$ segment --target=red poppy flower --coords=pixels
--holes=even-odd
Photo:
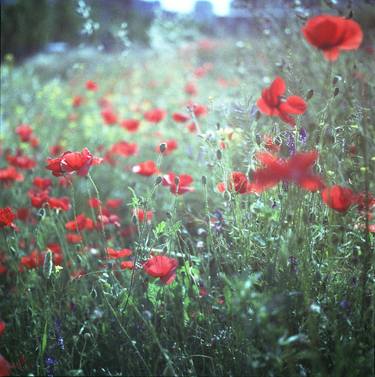
[[[116,209],[120,207],[123,204],[123,200],[121,199],[108,199],[106,202],[106,206],[112,209]]]
[[[197,95],[198,91],[196,86],[195,83],[191,82],[188,82],[185,86],[184,91],[185,89],[185,93],[190,95],[193,96]]]
[[[11,375],[11,365],[0,353],[0,377],[6,377]]]
[[[72,102],[72,106],[75,107],[80,107],[82,104],[84,100],[83,97],[79,96],[75,96],[74,98],[73,96]]]
[[[190,103],[189,102],[188,107],[190,107],[194,114],[197,118],[207,114],[208,110],[206,106],[201,104],[194,103]]]
[[[134,262],[132,261],[122,261],[120,264],[120,268],[124,270],[131,269],[131,270],[135,268]]]
[[[133,165],[132,171],[135,173],[140,174],[138,175],[149,176],[154,175],[159,173],[159,171],[155,162],[151,160],[147,160],[149,161],[142,162],[134,166]]]
[[[15,181],[22,181],[24,178],[24,176],[20,173],[12,166],[2,169],[0,169],[0,182],[4,182],[5,184],[9,184],[14,182]]]
[[[112,109],[107,107],[108,108],[104,108],[101,112],[101,115],[106,125],[113,125],[117,123],[118,121],[117,115],[116,115]]]
[[[7,227],[12,227],[14,226],[13,222],[16,218],[16,215],[9,206],[4,208],[0,208],[0,228]]]
[[[244,173],[236,171],[235,171],[233,172],[232,172],[229,179],[229,183],[227,185],[223,182],[219,183],[217,186],[218,191],[220,192],[224,192],[227,188],[228,190],[236,192],[240,194],[245,194],[250,192],[249,183],[247,177]]]
[[[135,119],[126,119],[121,121],[121,127],[125,129],[130,132],[136,132],[138,129],[140,125],[140,121]]]
[[[190,186],[193,181],[193,178],[189,175],[185,174],[177,175],[171,172],[166,175],[163,176],[162,182],[163,186],[167,186],[171,188],[170,189],[171,193],[178,195],[181,195],[188,192],[193,192],[194,188]]]
[[[92,208],[99,208],[101,205],[101,201],[97,198],[92,198],[88,199],[88,205]]]
[[[109,260],[110,259],[116,259],[128,257],[132,255],[132,250],[130,249],[126,249],[116,250],[112,248],[107,248],[107,252]]]
[[[38,176],[33,179],[33,185],[37,187],[42,190],[45,190],[49,188],[52,184],[52,180],[48,178],[43,178]]]
[[[143,268],[146,273],[151,276],[159,278],[162,283],[167,285],[171,284],[174,280],[176,276],[176,270],[178,266],[178,262],[176,259],[161,255],[157,255],[152,257],[144,263]]]
[[[353,20],[331,15],[324,14],[312,18],[307,21],[306,25],[302,28],[302,32],[308,43],[322,51],[326,60],[333,61],[337,60],[341,51],[358,49],[363,39],[363,33],[359,24]]]
[[[37,164],[35,160],[25,155],[20,151],[17,151],[15,155],[6,154],[6,158],[9,163],[9,164],[21,169],[33,169]]]
[[[281,147],[278,144],[274,143],[273,139],[270,136],[266,135],[263,137],[264,143],[264,147],[270,152],[275,154],[279,152]]]
[[[62,153],[63,153],[63,147],[60,145],[55,145],[50,147],[49,148],[50,154],[54,156],[56,156]]]
[[[125,141],[120,141],[114,144],[113,144],[110,150],[110,153],[115,154],[126,157],[129,157],[134,155],[137,154],[138,150],[138,145],[135,143],[129,143]]]
[[[94,226],[93,220],[87,217],[83,214],[78,214],[80,215],[77,215],[75,220],[69,221],[65,224],[65,226],[66,230],[71,231],[81,231],[85,229],[87,230],[91,230],[95,227]]]
[[[172,139],[171,139],[164,142],[166,144],[166,148],[162,154],[164,155],[168,155],[172,153],[176,148],[177,150],[178,145],[176,140]],[[161,153],[160,149],[160,145],[159,145],[155,148],[156,152],[157,152]]]
[[[263,89],[261,98],[258,99],[257,106],[261,112],[267,115],[280,117],[285,122],[292,126],[295,126],[295,120],[290,116],[293,115],[303,114],[306,112],[307,106],[306,102],[299,96],[290,96],[285,100],[281,98],[285,94],[286,88],[284,80],[280,77],[276,77],[269,88]]]
[[[134,209],[132,212],[133,216],[136,216],[139,222],[144,222],[146,218],[147,222],[151,222],[151,221],[153,217],[153,212],[151,211],[145,211],[142,209]]]
[[[29,142],[33,132],[32,128],[27,124],[21,124],[16,128],[16,132],[22,142]]]
[[[321,177],[314,174],[312,168],[318,157],[318,153],[314,150],[309,152],[305,152],[297,153],[288,160],[280,159],[268,153],[258,153],[256,157],[261,162],[264,167],[257,169],[253,174],[253,180],[250,185],[249,189],[253,192],[261,192],[277,185],[280,181],[289,182],[294,182],[302,188],[308,191],[313,192],[325,187]]]
[[[144,115],[144,117],[147,121],[155,123],[159,123],[161,121],[165,118],[167,114],[165,110],[159,108],[155,108],[146,112]]]
[[[83,148],[82,152],[65,152],[61,157],[53,159],[49,158],[47,161],[47,169],[52,171],[54,176],[60,176],[66,174],[71,174],[75,172],[80,176],[86,176],[89,170],[92,165],[96,165],[102,163],[102,158],[94,157],[87,148]]]
[[[5,330],[6,326],[5,322],[0,320],[0,336],[2,336]]]
[[[94,81],[90,80],[89,79],[86,83],[86,89],[90,91],[97,91],[98,87],[98,86]]]
[[[190,116],[182,113],[176,112],[177,113],[173,113],[172,117],[175,122],[179,123],[183,123],[187,122],[190,118]]]
[[[59,209],[57,210],[67,211],[69,210],[71,206],[70,201],[68,197],[62,197],[58,198],[54,197],[50,197],[49,199],[48,197],[48,203],[50,207],[50,208]]]
[[[67,241],[72,244],[77,244],[81,242],[82,242],[83,237],[79,234],[73,233],[67,233],[66,236]]]
[[[197,128],[195,123],[194,122],[190,123],[187,127],[188,131],[191,133],[195,133],[197,132]]]
[[[20,268],[25,267],[28,269],[33,269],[42,266],[44,262],[44,254],[43,254],[36,250],[34,250],[28,255],[22,257],[20,263]]]
[[[335,185],[330,187],[325,188],[322,192],[322,199],[325,204],[331,208],[339,212],[346,212],[352,205],[356,203],[356,197],[352,190],[338,185]]]

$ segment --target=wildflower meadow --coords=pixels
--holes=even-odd
[[[14,56],[6,53],[1,64],[0,195],[0,376],[257,376],[365,377],[374,375],[374,336],[375,129],[374,76],[375,32],[358,19],[354,1],[342,2],[340,9],[329,1],[301,16],[290,10],[282,20],[259,21],[253,31],[240,35],[207,33],[187,19],[155,17],[148,29],[148,46],[128,40],[125,23],[122,27],[122,48],[111,51],[94,48],[87,35],[79,35],[83,42],[59,54],[40,53],[18,61]],[[86,4],[81,14],[94,36],[96,28]]]

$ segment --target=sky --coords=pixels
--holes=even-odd
[[[196,0],[160,0],[161,5],[164,9],[176,12],[187,13],[191,12],[194,8]],[[210,0],[213,6],[214,13],[218,15],[224,15],[228,14],[231,0]]]

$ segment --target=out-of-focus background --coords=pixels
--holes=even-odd
[[[105,51],[114,51],[123,48],[124,40],[146,47],[150,42],[150,28],[155,17],[163,17],[165,25],[168,29],[168,21],[172,22],[181,19],[182,27],[186,33],[194,29],[209,35],[218,37],[232,35],[237,37],[270,26],[274,23],[282,23],[293,11],[299,18],[305,18],[311,13],[318,13],[322,7],[340,8],[342,15],[351,16],[347,14],[349,7],[356,10],[356,18],[364,28],[375,28],[375,0],[353,0],[349,1],[325,0],[267,0],[164,0],[158,1],[148,0],[1,0],[1,60],[7,54],[11,54],[19,61],[37,52],[61,53],[74,46],[78,46],[83,42]]]

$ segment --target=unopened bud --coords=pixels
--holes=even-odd
[[[160,152],[163,153],[165,152],[167,148],[167,144],[165,143],[161,143],[159,147]]]
[[[227,202],[228,201],[231,199],[231,196],[229,192],[227,191],[225,191],[224,194],[224,198]]]
[[[170,212],[166,212],[166,215],[168,219],[172,219],[172,214]]]
[[[313,89],[311,89],[307,92],[306,96],[306,100],[309,100],[313,97],[314,93]]]
[[[260,119],[261,115],[261,114],[258,110],[255,115],[256,122],[257,121]]]
[[[133,215],[132,218],[132,222],[135,226],[138,222],[138,220],[136,215]]]
[[[334,91],[333,96],[336,97],[339,93],[339,89],[337,86]]]
[[[201,178],[202,184],[205,185],[207,184],[207,180],[206,176],[203,175]]]
[[[221,160],[222,156],[222,154],[221,150],[217,150],[216,152],[216,156],[218,160]]]
[[[155,181],[155,185],[159,185],[162,181],[162,177],[160,176],[158,176]]]
[[[261,138],[259,134],[256,134],[256,137],[255,137],[257,145],[259,146],[261,143]]]
[[[336,85],[338,81],[339,78],[337,77],[339,76],[335,76],[332,81],[332,85]]]
[[[219,122],[217,122],[216,125],[217,130],[220,130],[221,126]]]

